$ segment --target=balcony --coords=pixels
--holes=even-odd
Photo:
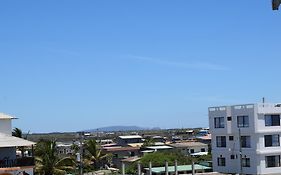
[[[34,157],[21,157],[23,158],[11,159],[4,159],[0,160],[0,168],[16,167],[30,166],[34,166],[35,164],[35,162]]]

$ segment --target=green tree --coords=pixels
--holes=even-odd
[[[96,141],[92,139],[93,140],[87,140],[85,144],[85,157],[84,162],[86,166],[90,166],[94,168],[94,170],[97,170],[101,168],[103,164],[103,163],[107,162],[107,158],[109,155],[110,154],[106,154],[102,153],[102,151],[98,146]]]
[[[155,142],[153,138],[147,138],[146,140],[145,138],[144,144],[143,142],[142,148],[145,148],[146,147],[155,145]]]
[[[37,144],[35,148],[35,158],[36,164],[35,171],[40,175],[63,175],[67,173],[68,172],[72,172],[75,168],[75,162],[73,158],[72,157],[68,157],[60,158],[58,155],[56,141],[46,140],[42,140],[37,143]]]
[[[22,130],[18,128],[14,128],[12,132],[12,136],[20,138],[23,138]],[[18,147],[18,150],[22,151],[21,152],[22,157],[24,157],[25,148],[21,146],[22,147]]]
[[[147,154],[141,158],[141,164],[146,167],[150,166],[149,165],[150,160],[151,161],[153,166],[164,166],[166,161],[168,161],[169,165],[173,165],[175,161],[176,160],[177,160],[179,165],[182,164],[190,164],[191,162],[191,161],[188,157],[177,151],[158,151],[160,152],[156,152]]]

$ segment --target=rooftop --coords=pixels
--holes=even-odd
[[[165,149],[172,149],[172,147],[170,146],[164,145],[160,145],[162,146],[149,146],[145,148],[156,150]]]
[[[128,135],[126,136],[119,136],[119,138],[124,139],[142,139],[142,136],[136,135]]]
[[[13,147],[26,146],[30,146],[36,144],[33,142],[29,141],[16,137],[7,135],[0,133],[0,148],[3,147]]]
[[[16,119],[16,118],[6,114],[2,113],[0,113],[0,119]]]
[[[139,150],[139,147],[104,147],[103,149],[109,152],[126,151],[130,151]]]
[[[200,142],[179,142],[181,143],[177,143],[169,144],[169,145],[176,148],[179,148],[192,147],[206,146],[208,145]]]

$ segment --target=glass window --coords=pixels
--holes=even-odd
[[[250,158],[242,158],[242,167],[250,167]]]
[[[218,136],[217,135],[216,140],[217,147],[226,147],[226,136]]]
[[[238,128],[243,127],[249,127],[249,117],[247,116],[237,116],[237,127],[240,127]]]
[[[265,143],[265,147],[269,147],[280,146],[279,135],[277,134],[273,134],[275,135],[265,135],[264,137]]]
[[[235,155],[230,155],[230,159],[235,159]]]
[[[280,126],[280,115],[265,115],[265,126]]]
[[[224,128],[224,117],[215,117],[214,120],[215,128]]]
[[[251,143],[250,136],[241,136],[241,147],[244,148],[250,148],[251,147]]]
[[[277,156],[266,156],[266,166],[267,168],[274,167],[280,167],[280,155],[275,155]]]
[[[232,141],[234,140],[234,136],[229,136],[229,140]]]
[[[217,157],[217,162],[218,166],[225,166],[225,158],[223,157],[219,157],[218,159]]]

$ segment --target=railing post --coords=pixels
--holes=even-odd
[[[150,160],[149,165],[149,175],[152,175],[152,162]]]
[[[123,161],[122,164],[122,175],[125,175],[125,165]]]
[[[141,175],[141,165],[139,161],[137,165],[138,167],[138,175]]]
[[[165,161],[165,175],[169,175],[168,166],[168,161]]]
[[[175,166],[174,164],[175,168],[175,175],[178,175],[177,164],[177,160],[175,160]]]

